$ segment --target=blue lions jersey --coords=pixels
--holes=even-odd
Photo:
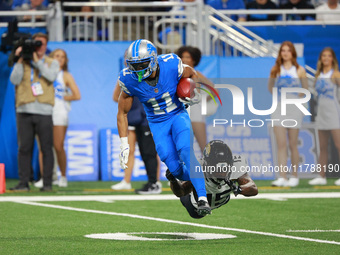
[[[180,112],[184,109],[184,105],[178,99],[177,94],[176,96],[177,85],[183,74],[183,65],[181,59],[176,54],[170,53],[172,54],[159,55],[157,59],[159,67],[159,78],[156,86],[151,86],[144,81],[140,82],[132,78],[133,73],[126,68],[121,71],[118,80],[121,88],[127,95],[138,97],[143,104],[149,122],[161,122],[171,118],[174,115]]]

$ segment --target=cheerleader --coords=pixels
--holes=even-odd
[[[319,165],[321,165],[321,171],[317,177],[309,181],[309,185],[327,185],[326,173],[328,164],[328,147],[329,137],[331,134],[339,155],[340,149],[340,105],[338,99],[338,86],[340,86],[340,73],[338,67],[338,62],[335,53],[332,48],[327,47],[321,51],[317,64],[317,69],[315,77],[315,89],[318,94],[318,101],[316,124],[318,130],[320,149],[320,153],[318,161]],[[335,183],[336,185],[340,185],[340,178]]]
[[[273,128],[276,140],[278,165],[281,169],[279,178],[272,183],[272,186],[287,186],[294,187],[299,184],[299,179],[297,173],[299,162],[299,154],[297,146],[298,142],[299,129],[300,129],[303,117],[303,113],[297,109],[295,105],[287,105],[286,111],[286,115],[281,115],[281,104],[279,101],[276,111],[272,114],[271,119],[275,119]],[[278,90],[279,100],[282,88],[290,88],[295,87],[308,89],[308,86],[305,69],[297,63],[297,54],[294,46],[290,41],[286,41],[281,44],[278,56],[274,65],[271,70],[269,79],[268,88],[271,93],[275,86]],[[287,165],[287,144],[290,151],[292,170],[292,177],[287,180],[287,175],[284,169]],[[289,119],[294,120],[294,126],[288,128],[281,125],[283,119]],[[300,95],[296,93],[288,93],[285,98],[294,99],[294,98],[298,99]]]

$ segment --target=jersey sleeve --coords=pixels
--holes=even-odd
[[[183,74],[184,67],[183,66],[182,60],[175,54],[174,53],[170,53],[170,54],[159,55],[159,61],[160,61],[167,65],[167,74],[171,75],[176,75],[178,81],[180,80]]]
[[[178,80],[180,80],[183,74],[184,68],[184,64],[183,64],[181,59],[176,55],[179,59],[178,64]]]
[[[246,173],[249,172],[249,169],[247,161],[245,157],[241,155],[234,155],[233,158],[233,165],[231,174],[230,178],[231,180],[235,180],[237,179]]]
[[[119,77],[118,78],[118,82],[121,89],[123,91],[130,96],[134,96],[133,95],[128,88],[128,86],[127,86],[125,77],[126,73],[123,73],[127,70],[123,69],[120,73]]]

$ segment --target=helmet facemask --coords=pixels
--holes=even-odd
[[[157,52],[155,46],[150,42],[146,40],[137,40],[131,44],[128,50],[126,61],[129,70],[133,73],[132,78],[140,82],[145,79],[149,77],[153,72],[157,70]]]

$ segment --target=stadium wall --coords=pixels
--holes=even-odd
[[[69,67],[81,91],[82,99],[72,103],[72,109],[70,113],[70,126],[65,143],[68,159],[68,179],[76,181],[86,180],[90,181],[99,179],[116,181],[121,179],[123,171],[109,166],[117,163],[110,164],[118,160],[113,153],[119,145],[115,140],[117,123],[116,122],[117,104],[112,101],[112,95],[121,65],[121,58],[130,42],[117,42],[109,43],[93,42],[89,43],[77,42],[70,43],[49,43],[49,49],[63,48],[67,53],[70,60]],[[267,110],[272,98],[267,90],[266,78],[269,74],[270,68],[275,63],[275,58],[230,58],[211,56],[204,56],[197,69],[216,83],[230,82],[240,87],[245,94],[249,84],[256,85],[256,98],[254,105]],[[14,98],[14,86],[7,86],[5,107],[2,112],[0,135],[1,140],[0,149],[0,162],[6,162],[6,178],[17,178],[17,159],[16,155],[17,149]],[[252,130],[245,135],[239,132],[223,127],[223,135],[228,135],[232,149],[238,153],[246,153],[251,159],[250,164],[273,163],[269,133],[266,127],[259,129]],[[232,100],[229,93],[225,90],[221,93],[224,104],[216,113],[216,118],[223,118],[227,115],[232,116],[230,104]],[[146,180],[145,170],[140,157],[136,151],[137,160],[132,180]],[[221,138],[221,133],[211,128],[211,120],[215,117],[209,116],[208,121],[208,140]],[[266,173],[254,176],[258,179],[274,179],[273,174]],[[256,142],[263,142],[262,150],[256,150]],[[248,111],[246,111],[246,118],[251,118]],[[302,57],[298,62],[304,65]],[[37,173],[37,165],[34,169]],[[260,140],[251,140],[255,138]]]
[[[300,43],[304,44],[304,55],[306,64],[314,68],[315,70],[317,61],[319,54],[324,47],[332,47],[339,57],[340,51],[340,25],[288,25],[286,26],[262,26],[246,27],[250,30],[259,36],[267,40],[272,40],[276,43],[280,43],[287,40],[296,43]]]

